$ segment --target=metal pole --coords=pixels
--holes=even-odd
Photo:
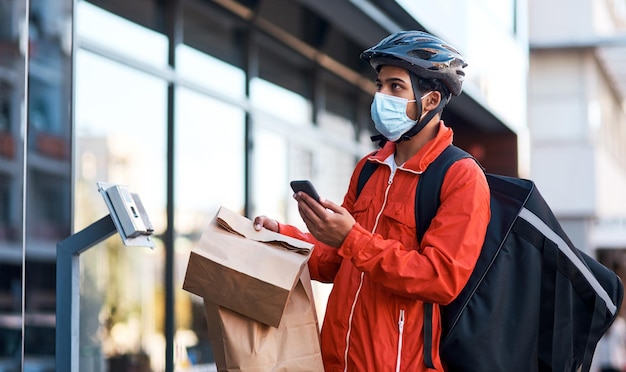
[[[57,244],[56,267],[56,371],[79,372],[78,348],[79,344],[80,284],[79,255],[83,252],[114,234],[117,230],[112,218],[109,214],[80,231]]]

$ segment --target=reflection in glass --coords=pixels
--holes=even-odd
[[[1,297],[6,300],[5,293],[10,293],[10,307],[2,307],[0,318],[4,318],[5,310],[18,322],[10,326],[14,331],[17,324],[22,340],[10,359],[23,370],[54,370],[55,302],[55,244],[70,231],[69,195],[70,173],[69,153],[70,113],[68,104],[71,90],[71,76],[68,29],[71,8],[67,0],[4,1],[0,6],[0,176],[2,183],[0,201],[0,248],[0,260],[3,288]]]
[[[25,119],[22,108],[25,103],[22,98],[27,89],[25,85],[26,61],[25,55],[20,48],[20,25],[26,22],[27,7],[25,1],[1,1],[0,6],[0,369],[22,370],[23,341],[22,336],[23,327],[22,300],[23,291],[22,284],[24,246],[22,237],[23,219],[22,211],[24,198],[23,191],[23,171],[24,155],[19,134]]]
[[[303,223],[297,212],[297,208],[291,197],[292,192],[289,187],[289,181],[293,179],[310,179],[326,198],[335,194],[328,194],[324,182],[325,177],[348,175],[339,179],[350,177],[344,169],[337,169],[338,165],[331,162],[324,168],[319,167],[319,149],[324,145],[309,137],[307,131],[303,131],[303,127],[309,126],[310,122],[311,103],[305,98],[293,92],[261,79],[257,78],[251,80],[251,101],[253,106],[264,112],[254,112],[254,153],[252,169],[254,182],[253,193],[254,204],[252,207],[253,215],[263,214],[303,227]],[[276,127],[276,120],[287,123]],[[275,129],[277,127],[289,132],[284,133]],[[340,148],[331,154],[341,153]]]
[[[245,115],[243,110],[180,87],[176,92],[176,134],[175,177],[176,233],[178,237],[176,244],[175,288],[182,288],[189,252],[213,217],[220,205],[242,214],[244,209],[244,121]],[[181,290],[176,294],[177,322],[175,341],[180,361],[187,359],[194,365],[205,365],[213,363],[213,357],[210,349],[202,299],[187,292]]]
[[[286,121],[296,125],[308,125],[311,121],[312,105],[304,97],[270,82],[259,78],[253,78],[250,83],[250,99],[252,106],[262,110],[267,113],[275,115]]]
[[[245,53],[247,28],[232,17],[226,16],[221,8],[214,3],[182,0],[182,43],[176,46],[176,72],[183,82],[191,85],[186,88],[178,87],[175,92],[175,150],[174,163],[175,247],[174,288],[177,288],[174,350],[176,366],[182,369],[189,366],[208,371],[214,370],[215,366],[208,336],[208,330],[202,299],[181,289],[190,252],[220,205],[241,213],[245,210],[245,137],[245,113],[242,109],[229,104],[244,106],[246,95]],[[191,87],[199,89],[194,92]]]
[[[251,206],[253,211],[252,215],[258,215],[263,214],[282,221],[288,221],[287,216],[287,203],[293,204],[293,199],[286,197],[290,194],[288,169],[289,161],[294,160],[289,158],[288,143],[284,137],[278,134],[262,129],[257,129],[254,134],[255,136],[255,154],[253,162],[254,196],[255,205]],[[311,177],[299,177],[299,179],[306,178]]]
[[[108,48],[116,52],[148,64],[158,67],[166,67],[168,42],[166,36],[153,31],[94,5],[86,1],[76,1],[76,15],[75,19],[77,35],[82,39],[102,47]],[[155,6],[149,1],[141,4],[142,9],[146,14],[150,14],[144,7]],[[116,5],[115,2],[106,1],[111,5]]]
[[[104,366],[111,371],[129,368],[163,370],[165,347],[163,332],[163,248],[159,235],[165,231],[165,188],[166,82],[79,49],[76,58],[76,160],[75,230],[78,231],[108,213],[105,204],[97,191],[96,182],[102,181],[126,185],[140,196],[154,226],[157,247],[153,250],[141,247],[124,247],[119,236],[115,235],[81,255],[81,297],[80,340],[79,347],[81,370]]]
[[[201,52],[186,45],[182,44],[176,48],[176,68],[180,76],[202,86],[209,88],[222,95],[237,99],[241,99],[245,98],[245,74],[242,69],[237,68],[207,54]]]

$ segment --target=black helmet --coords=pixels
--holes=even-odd
[[[376,45],[361,53],[360,58],[371,65],[377,71],[384,65],[392,65],[404,68],[422,78],[431,79],[439,79],[443,81],[451,93],[456,96],[460,94],[465,74],[463,70],[467,65],[463,57],[452,47],[440,39],[421,31],[400,31],[385,38]]]

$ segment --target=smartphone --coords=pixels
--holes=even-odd
[[[300,191],[304,192],[308,195],[314,199],[319,202],[320,197],[313,185],[309,180],[294,180],[290,182],[291,189],[296,193]]]

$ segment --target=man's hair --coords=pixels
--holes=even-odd
[[[450,98],[451,94],[444,82],[439,79],[432,79],[423,78],[415,75],[417,82],[417,89],[421,97],[425,94],[430,91],[439,91],[441,94],[441,99],[446,100]],[[416,97],[417,100],[420,97]]]

